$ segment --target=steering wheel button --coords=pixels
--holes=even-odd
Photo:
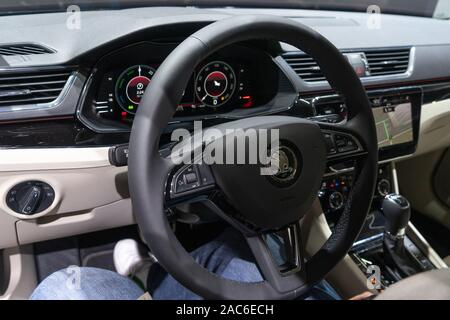
[[[187,167],[181,168],[174,177],[174,182],[175,182],[173,190],[175,194],[181,193],[195,188],[200,186],[197,170],[193,166],[189,166]]]
[[[184,173],[186,174],[187,173],[195,172],[194,167],[195,166],[189,166],[185,168],[183,172]]]
[[[192,184],[197,182],[198,180],[196,173],[188,173],[184,174],[184,179],[187,184]]]
[[[209,166],[204,165],[200,165],[198,168],[201,180],[201,182],[202,186],[213,185],[215,182],[211,171]]]
[[[344,147],[346,145],[346,141],[342,139],[343,140],[336,140],[336,143],[338,147]]]
[[[183,176],[182,177],[181,175],[176,178],[175,190],[176,194],[177,192],[181,192],[180,190],[184,188],[185,186],[185,182]]]

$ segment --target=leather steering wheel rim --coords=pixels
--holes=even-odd
[[[301,24],[281,17],[262,15],[245,15],[226,19],[210,24],[184,40],[166,59],[158,69],[145,93],[134,120],[129,147],[129,185],[134,214],[144,238],[161,265],[177,280],[187,288],[207,299],[287,299],[297,297],[326,275],[347,253],[361,230],[370,206],[376,180],[377,160],[378,149],[374,122],[369,101],[360,80],[346,59],[337,48],[317,32]],[[194,261],[175,236],[166,218],[164,201],[168,174],[172,166],[159,152],[159,138],[173,116],[177,105],[196,65],[215,51],[230,44],[253,39],[268,39],[285,42],[300,49],[315,59],[332,87],[344,97],[348,110],[348,120],[342,132],[350,133],[359,141],[365,153],[356,160],[354,184],[343,213],[332,234],[322,248],[307,261],[295,285],[287,290],[282,290],[268,281],[253,283],[242,283],[222,278],[208,271]],[[336,126],[332,128],[339,132],[340,128]]]

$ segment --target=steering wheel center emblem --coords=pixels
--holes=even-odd
[[[273,181],[284,186],[293,184],[298,176],[299,170],[299,160],[296,154],[292,149],[284,145],[279,147],[278,151],[274,152],[271,157],[272,163],[278,163],[278,167],[276,173],[269,178]]]

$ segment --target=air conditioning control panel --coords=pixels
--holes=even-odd
[[[338,220],[348,200],[349,195],[354,183],[354,175],[353,171],[343,172],[332,175],[325,176],[322,181],[322,185],[318,195],[324,213],[331,226]],[[388,164],[378,166],[378,174],[377,183],[373,197],[372,208],[376,208],[380,206],[380,202],[385,196],[393,191],[392,187],[391,168],[389,164]]]

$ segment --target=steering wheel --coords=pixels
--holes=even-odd
[[[375,186],[377,166],[377,144],[374,120],[366,93],[358,77],[346,59],[335,46],[318,33],[299,23],[280,17],[264,15],[244,15],[225,19],[211,24],[188,37],[172,51],[158,69],[145,93],[135,117],[129,145],[129,184],[133,210],[143,236],[159,263],[182,285],[206,299],[294,299],[323,278],[347,253],[361,230],[370,206]],[[234,43],[257,39],[268,39],[285,42],[298,48],[315,59],[332,87],[344,97],[347,108],[347,121],[336,124],[328,124],[287,116],[262,116],[233,121],[216,127],[222,133],[228,128],[246,128],[279,129],[280,149],[279,159],[284,158],[283,164],[291,169],[288,174],[278,172],[269,177],[261,174],[258,165],[220,165],[176,166],[168,155],[163,155],[160,149],[160,137],[173,115],[196,65],[218,49]],[[199,198],[206,199],[212,209],[242,233],[265,280],[257,283],[243,283],[222,278],[201,267],[182,246],[169,224],[167,214],[173,200],[192,201]],[[355,162],[354,183],[342,214],[329,239],[312,257],[306,258],[301,238],[300,220],[309,211],[317,195],[327,162],[351,159]],[[199,183],[179,198],[173,184],[180,174],[197,173]],[[276,239],[286,259],[279,263],[269,241]],[[332,150],[326,147],[331,138],[345,146]]]

